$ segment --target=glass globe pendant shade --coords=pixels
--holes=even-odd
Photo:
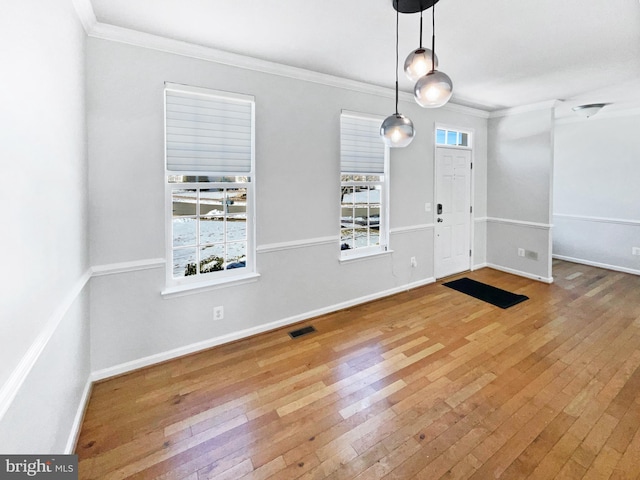
[[[427,108],[437,108],[446,104],[451,98],[453,91],[453,85],[450,77],[443,72],[437,71],[431,71],[418,80],[414,88],[414,96],[417,103],[421,106]]]
[[[396,113],[387,117],[383,122],[380,129],[380,134],[385,145],[392,148],[400,148],[408,146],[412,141],[415,135],[415,130],[412,121],[408,118],[401,114]]]
[[[432,52],[430,49],[422,48],[418,48],[407,56],[404,65],[404,70],[407,77],[413,82],[417,82],[422,77],[432,70],[436,70],[438,66],[438,60],[437,55],[434,55],[434,66],[432,66]]]

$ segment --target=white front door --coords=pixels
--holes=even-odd
[[[441,278],[470,269],[471,261],[470,251],[471,193],[471,151],[452,148],[436,147],[436,155],[435,176],[436,180],[435,191],[436,204],[435,217],[435,278]]]

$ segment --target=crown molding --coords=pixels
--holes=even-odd
[[[493,111],[489,113],[489,118],[495,118],[514,115],[544,110],[551,109],[555,108],[557,100],[552,100],[526,105],[516,107]]]
[[[81,23],[88,36],[93,29],[98,23],[90,0],[72,0],[75,9]]]
[[[112,41],[154,50],[245,69],[319,84],[389,98],[395,98],[395,89],[379,86],[300,68],[259,59],[156,35],[98,22],[94,14],[89,0],[72,0],[82,6],[77,8],[82,22],[88,35],[93,38]],[[449,102],[440,109],[488,119],[490,114],[486,111]],[[399,100],[414,103],[414,98],[412,94],[405,92],[399,92]]]

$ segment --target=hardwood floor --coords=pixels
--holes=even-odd
[[[303,323],[315,326],[318,332],[290,340],[288,328],[233,343],[95,384],[77,447],[81,479],[341,479],[613,479],[640,479],[640,277],[560,261],[554,262],[554,285],[548,285],[488,269],[465,274],[470,277],[531,298],[505,311],[436,283]]]

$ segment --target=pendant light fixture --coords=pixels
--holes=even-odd
[[[433,54],[432,50],[424,48],[422,43],[423,33],[423,15],[421,9],[420,14],[420,39],[419,48],[410,53],[407,57],[404,64],[404,70],[406,75],[411,81],[416,82],[423,76],[427,74],[432,69],[432,62],[434,62],[434,68],[438,67],[438,58]]]
[[[451,80],[448,75],[437,70],[435,50],[435,1],[432,6],[432,22],[433,32],[432,36],[431,67],[430,71],[420,78],[417,82],[414,88],[414,96],[417,103],[421,106],[427,108],[437,108],[446,104],[451,98],[453,91],[453,85]]]
[[[395,86],[395,113],[387,117],[383,122],[380,129],[380,134],[384,143],[389,147],[396,148],[400,148],[408,146],[412,141],[415,135],[415,130],[412,121],[407,117],[398,112],[398,99],[399,95],[398,88],[398,61],[399,19],[399,13],[396,9],[396,45]]]

